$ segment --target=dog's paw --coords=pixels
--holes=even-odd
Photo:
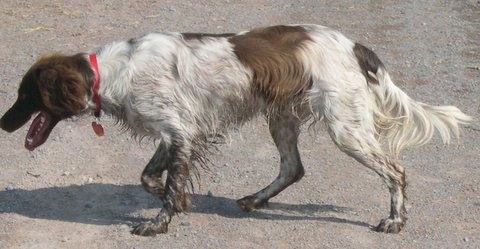
[[[155,236],[156,234],[167,233],[168,229],[168,224],[163,222],[154,222],[151,221],[147,222],[138,224],[140,225],[135,226],[131,232],[133,234],[143,236]]]
[[[243,211],[248,212],[255,210],[253,209],[258,209],[262,208],[268,204],[268,200],[265,200],[259,199],[256,197],[252,195],[250,195],[237,200],[237,204]]]
[[[401,231],[405,224],[405,221],[397,219],[387,218],[382,220],[381,221],[377,227],[374,230],[378,232],[393,233],[398,233]]]

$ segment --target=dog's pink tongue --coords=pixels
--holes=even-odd
[[[49,134],[46,131],[51,121],[51,118],[49,114],[44,112],[40,112],[35,118],[32,123],[27,134],[25,141],[25,146],[28,150],[32,151],[39,146],[45,142]]]

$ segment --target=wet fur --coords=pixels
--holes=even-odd
[[[341,150],[378,174],[386,184],[391,194],[391,214],[377,226],[377,231],[398,233],[405,224],[405,171],[395,158],[404,148],[425,143],[430,140],[435,130],[439,131],[444,141],[449,142],[451,134],[458,136],[459,124],[468,122],[470,118],[453,106],[435,107],[416,102],[393,84],[382,62],[371,50],[360,44],[352,42],[336,31],[318,25],[296,25],[261,28],[235,34],[153,33],[139,38],[111,43],[97,51],[101,78],[100,93],[103,112],[113,116],[136,136],[152,138],[159,141],[157,150],[142,173],[141,182],[146,190],[162,199],[164,204],[157,217],[150,222],[139,224],[132,232],[139,235],[153,235],[167,232],[172,216],[188,209],[189,199],[185,189],[191,174],[190,169],[193,162],[205,160],[212,138],[221,135],[259,115],[266,116],[270,132],[280,154],[280,174],[271,184],[258,192],[238,200],[240,208],[247,211],[263,207],[269,200],[290,185],[302,178],[304,170],[297,146],[301,125],[308,122],[312,124],[323,121],[332,139]],[[18,101],[3,117],[0,124],[3,129],[13,131],[26,122],[31,114],[39,109],[50,112],[59,120],[93,110],[92,94],[93,72],[88,65],[88,54],[80,54],[73,56],[56,55],[44,58],[32,66],[21,82]],[[27,94],[35,100],[32,108],[24,108]],[[391,151],[385,152],[380,144],[385,139]],[[23,112],[20,120],[13,114]],[[161,179],[166,171],[166,183]]]

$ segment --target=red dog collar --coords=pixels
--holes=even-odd
[[[103,136],[104,134],[104,130],[102,126],[99,122],[101,113],[101,101],[99,93],[100,81],[100,76],[97,59],[96,54],[90,54],[89,59],[90,57],[90,62],[94,72],[95,80],[94,78],[93,91],[93,97],[92,99],[95,105],[94,115],[96,119],[92,123],[92,127],[97,136]]]

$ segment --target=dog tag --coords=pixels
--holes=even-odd
[[[101,124],[100,124],[95,121],[92,122],[92,127],[94,131],[97,136],[103,136],[104,134],[104,130]]]

